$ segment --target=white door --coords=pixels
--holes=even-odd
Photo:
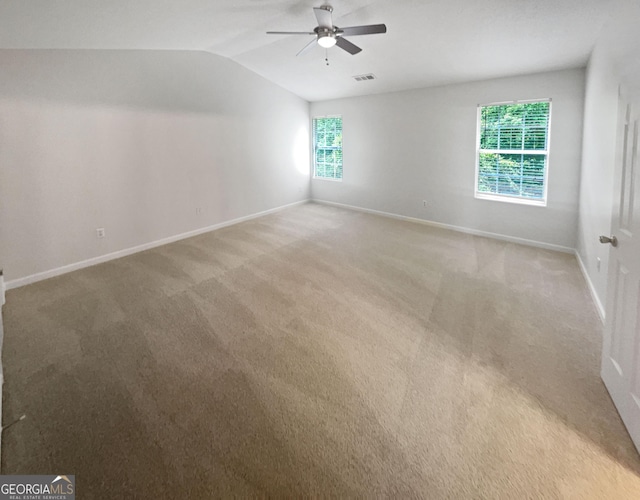
[[[607,299],[601,376],[636,446],[640,451],[640,170],[638,154],[639,144],[639,120],[640,100],[620,92],[616,154],[614,203],[612,221],[612,245],[610,252]]]

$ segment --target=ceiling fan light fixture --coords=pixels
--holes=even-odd
[[[318,36],[317,42],[321,47],[325,48],[329,48],[333,47],[336,43],[335,33],[319,33]]]

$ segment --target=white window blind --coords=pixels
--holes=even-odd
[[[518,201],[542,204],[546,204],[546,186],[548,165],[549,128],[551,104],[550,100],[521,102],[480,106],[478,114],[479,126],[476,190],[476,197],[497,198],[503,197]]]
[[[314,168],[314,178],[326,179],[341,180],[343,173],[342,148],[342,118],[339,116],[331,117],[319,117],[313,119]]]

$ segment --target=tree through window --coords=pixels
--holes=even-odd
[[[342,118],[339,116],[321,117],[313,119],[314,168],[314,178],[338,180],[342,179],[343,172],[342,151]]]
[[[481,106],[478,113],[479,125],[476,189],[476,197],[496,199],[504,198],[541,205],[546,205],[546,187],[548,164],[549,126],[551,101],[521,102]]]

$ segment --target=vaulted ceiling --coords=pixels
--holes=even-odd
[[[386,23],[387,34],[362,36],[350,38],[364,50],[354,57],[336,47],[326,50],[317,47],[299,58],[295,54],[313,37],[266,35],[265,31],[311,31],[317,24],[312,8],[324,4],[323,0],[34,0],[28,1],[0,0],[0,49],[133,49],[209,51],[229,58],[309,101],[375,93],[581,66],[585,65],[602,28],[619,5],[633,0],[386,0],[332,0],[334,23],[339,26]],[[356,82],[352,76],[372,72],[377,78],[371,81]]]

